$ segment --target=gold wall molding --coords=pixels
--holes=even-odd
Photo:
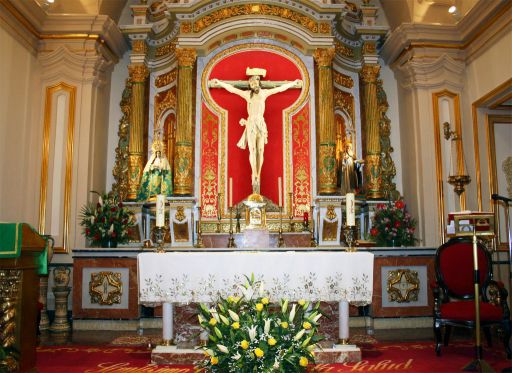
[[[498,187],[498,173],[496,156],[495,125],[498,123],[507,123],[512,125],[512,115],[491,115],[487,114],[485,122],[487,142],[487,158],[489,174],[488,181],[489,179],[489,200],[490,210],[496,215],[496,226],[501,227],[500,214],[496,213],[495,205],[491,197],[492,194],[503,194],[503,191],[500,191]],[[501,233],[498,236],[498,245],[504,243],[508,243],[508,238],[502,240]]]
[[[127,78],[122,95],[120,105],[122,116],[119,122],[118,131],[118,145],[115,152],[116,155],[115,162],[112,173],[114,178],[114,182],[112,185],[112,191],[120,196],[121,200],[125,200],[128,194],[129,186],[129,135],[132,91],[132,82]]]
[[[116,304],[121,304],[121,299],[123,292],[122,274],[120,272],[104,271],[96,272],[91,273],[91,278],[89,282],[89,287],[90,303],[108,306]]]
[[[288,8],[277,5],[273,5],[257,3],[251,4],[243,4],[230,6],[216,10],[196,20],[192,24],[188,22],[181,23],[180,30],[183,33],[198,33],[215,24],[230,18],[235,17],[253,15],[258,15],[275,17],[284,19],[292,22],[304,29],[313,33],[328,34],[332,31],[329,22],[318,21],[309,16]]]
[[[413,302],[418,300],[420,286],[420,282],[418,272],[407,269],[398,269],[389,271],[388,274],[387,286],[388,298],[390,302],[407,303]]]
[[[460,137],[461,140],[457,142],[457,171],[460,175],[464,170],[463,148],[462,143],[462,129],[460,107],[460,98],[459,94],[446,90],[432,93],[433,107],[435,152],[436,166],[436,171],[438,202],[437,201],[438,208],[439,234],[441,238],[441,242],[445,243],[445,233],[446,225],[445,218],[448,212],[445,212],[445,202],[444,181],[449,175],[444,175],[442,149],[441,140],[442,142],[441,129],[439,103],[444,96],[453,100],[454,126],[456,134]],[[459,202],[461,210],[465,210],[465,191],[459,198]]]
[[[45,235],[47,200],[49,151],[51,142],[50,135],[52,124],[54,121],[53,113],[54,99],[56,95],[62,92],[68,95],[66,133],[65,172],[63,204],[62,246],[57,245],[55,248],[55,253],[69,253],[68,241],[69,237],[70,209],[71,198],[74,138],[75,116],[76,87],[62,82],[46,88],[44,112],[43,137],[42,163],[41,170],[40,193],[39,216],[38,232]],[[61,196],[52,196],[52,198],[58,198]]]
[[[497,97],[501,97],[509,88],[512,84],[512,77],[489,92],[474,102],[472,104],[473,137],[474,152],[475,158],[477,193],[478,210],[482,212],[482,193],[481,170],[480,155],[478,115],[478,109],[481,108],[485,109],[492,105],[492,101]]]

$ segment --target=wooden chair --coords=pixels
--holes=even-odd
[[[444,345],[447,346],[449,342],[451,327],[475,328],[475,301],[473,246],[471,238],[463,237],[457,237],[450,240],[437,249],[435,261],[435,267],[436,283],[433,288],[434,300],[434,331],[436,343],[435,350],[438,357],[441,351],[442,333],[444,328]],[[477,247],[480,291],[481,295],[480,306],[480,325],[485,334],[488,345],[491,345],[491,337],[490,328],[494,326],[501,327],[503,334],[503,340],[508,359],[512,359],[512,354],[509,344],[511,329],[510,313],[507,303],[507,292],[503,285],[492,280],[492,266],[491,255],[483,245],[479,243]]]

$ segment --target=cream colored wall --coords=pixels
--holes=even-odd
[[[41,106],[39,96],[32,94],[39,91],[39,80],[40,74],[37,60],[30,50],[12,34],[13,30],[6,28],[4,24],[0,24],[0,80],[3,84],[0,93],[0,221],[19,221],[26,222],[37,228],[38,220],[40,168],[42,129],[39,120]]]

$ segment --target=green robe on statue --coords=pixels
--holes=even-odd
[[[163,158],[160,151],[156,151],[149,160],[144,169],[139,190],[137,197],[137,201],[146,201],[152,198],[156,197],[156,195],[161,194],[168,196],[172,195],[172,174],[170,165],[164,154]]]

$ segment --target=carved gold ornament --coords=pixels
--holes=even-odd
[[[147,50],[147,45],[145,41],[146,40],[142,40],[138,39],[136,40],[132,40],[132,52],[136,54],[146,54]]]
[[[319,22],[307,15],[298,12],[294,10],[276,5],[260,4],[240,4],[216,10],[198,19],[191,25],[187,22],[182,23],[180,27],[182,33],[200,32],[210,26],[236,16],[246,16],[255,14],[282,18],[297,24],[311,32],[316,33],[328,34],[332,31],[330,24],[326,22]]]
[[[327,208],[326,216],[329,220],[333,221],[333,220],[337,219],[337,215],[335,210],[335,206],[331,205],[330,204]]]
[[[161,88],[171,84],[172,83],[176,81],[177,75],[177,70],[175,69],[163,74],[158,76],[155,80],[155,85],[157,88]]]
[[[420,282],[417,271],[412,271],[409,269],[396,269],[388,272],[388,279],[387,284],[388,298],[390,302],[407,303],[419,300],[418,299]]]
[[[376,44],[377,43],[372,41],[372,42],[371,42],[368,41],[364,42],[362,50],[364,55],[373,55],[377,54]]]
[[[96,303],[102,305],[108,305],[119,304],[121,303],[122,289],[121,273],[119,272],[103,271],[98,273],[91,273],[91,279],[89,283],[89,294],[91,298],[91,303]]]
[[[149,71],[147,67],[143,64],[130,64],[128,67],[129,75],[133,83],[143,83],[148,76],[149,75]]]
[[[184,211],[184,207],[182,206],[178,206],[177,209],[175,216],[175,219],[180,222],[184,221],[186,218]]]
[[[337,41],[335,43],[335,50],[337,54],[348,58],[353,58],[354,56],[354,52],[352,49]]]
[[[20,286],[22,282],[22,270],[6,269],[0,271],[0,315],[3,315],[0,319],[0,345],[7,350],[11,349],[16,344],[16,312]],[[11,352],[0,361],[0,371],[15,372],[19,371],[19,363],[16,354]]]
[[[172,54],[175,52],[176,48],[176,44],[174,43],[169,43],[167,44],[166,44],[157,48],[155,52],[155,56],[157,57],[161,57],[167,55]]]
[[[353,88],[354,84],[354,82],[352,78],[351,77],[339,72],[335,71],[333,71],[334,82],[344,87],[349,88]]]

